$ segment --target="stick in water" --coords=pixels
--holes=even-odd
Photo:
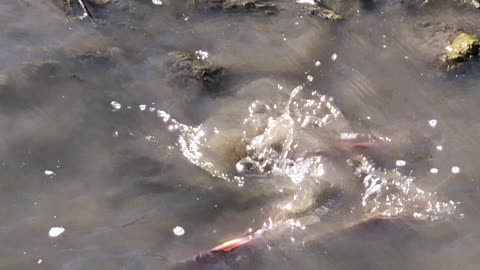
[[[81,6],[83,11],[83,15],[79,18],[82,19],[86,17],[88,17],[93,18],[90,12],[87,7],[83,1],[84,0],[77,0],[80,5]]]

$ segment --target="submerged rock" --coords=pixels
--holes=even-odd
[[[251,0],[208,0],[208,7],[211,9],[223,10],[227,12],[263,12],[268,15],[276,14],[278,10],[276,5],[267,1]]]
[[[65,13],[65,15],[74,17],[77,16],[82,18],[90,15],[88,8],[85,5],[85,3],[75,0],[51,0],[52,3],[63,12]],[[92,0],[92,2],[102,2],[109,1],[111,0]]]
[[[307,13],[312,16],[321,17],[319,18],[330,20],[341,20],[342,18],[343,17],[332,10],[323,7],[317,6],[313,6],[315,7],[310,7],[307,9]]]
[[[173,79],[177,82],[183,82],[183,84],[190,84],[193,80],[201,83],[205,90],[211,90],[215,88],[221,80],[222,76],[224,72],[224,68],[216,65],[207,57],[203,56],[198,53],[182,52],[173,52],[168,55],[167,66],[173,74]]]
[[[99,5],[99,6],[108,4],[112,2],[112,0],[86,0],[90,3],[95,5]]]
[[[468,34],[462,32],[454,37],[453,39],[445,49],[446,51],[440,59],[443,64],[449,69],[454,68],[458,64],[466,61],[470,58],[479,55],[480,51],[480,38],[477,36]]]
[[[61,10],[66,14],[68,15],[72,14],[74,5],[72,5],[70,1],[66,0],[51,0],[51,1],[55,6]]]
[[[367,10],[371,9],[371,5],[367,5],[372,1],[364,0],[359,1],[357,0],[323,0],[322,2],[321,0],[321,5],[325,8],[333,11],[337,14],[341,14],[343,18],[344,17],[347,17],[357,12],[357,10],[363,10],[367,9]]]

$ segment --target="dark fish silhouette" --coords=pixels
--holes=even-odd
[[[392,218],[380,216],[374,216],[352,223],[315,226],[319,231],[306,236],[301,242],[297,243],[290,241],[285,241],[284,237],[285,229],[280,226],[260,235],[251,235],[226,242],[204,253],[197,255],[193,258],[176,264],[168,270],[208,270],[261,269],[267,265],[269,269],[321,269],[315,267],[333,260],[343,263],[346,267],[352,263],[363,263],[358,258],[374,255],[379,257],[388,256],[388,265],[385,266],[398,268],[398,264],[404,265],[401,261],[404,254],[400,254],[399,250],[406,251],[399,246],[417,237],[417,232],[413,225],[421,223],[401,218]],[[318,262],[302,262],[299,258],[317,258]],[[309,256],[318,252],[318,256]],[[370,269],[355,267],[353,269]],[[387,262],[382,259],[381,263]]]

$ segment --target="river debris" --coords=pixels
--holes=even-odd
[[[344,18],[349,17],[357,13],[362,10],[368,10],[372,8],[372,7],[365,3],[370,1],[344,0],[323,0],[321,1],[316,1],[316,6],[320,6],[326,9],[333,11],[337,14]]]
[[[78,17],[81,19],[88,17],[93,18],[93,17],[89,9],[83,0],[51,0],[53,4],[63,11],[66,15],[71,16]],[[98,5],[100,5],[96,3],[103,3],[105,4],[110,2],[112,0],[88,0],[91,2]]]
[[[453,69],[455,67],[459,64],[464,62],[471,58],[480,55],[480,37],[462,32],[455,36],[445,48],[445,53],[441,56],[440,60],[444,66],[446,66],[447,70]]]
[[[98,5],[100,6],[108,4],[112,2],[112,0],[86,0],[90,3],[95,4],[93,5]]]
[[[63,11],[66,15],[76,17],[83,19],[87,17],[94,18],[90,10],[90,9],[86,3],[96,6],[104,6],[111,3],[113,0],[51,0],[53,4]]]

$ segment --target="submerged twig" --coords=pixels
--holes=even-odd
[[[82,19],[86,17],[88,17],[93,18],[93,17],[90,12],[88,8],[83,1],[84,0],[77,0],[77,1],[80,5],[83,11],[83,13],[81,17],[79,18]]]

